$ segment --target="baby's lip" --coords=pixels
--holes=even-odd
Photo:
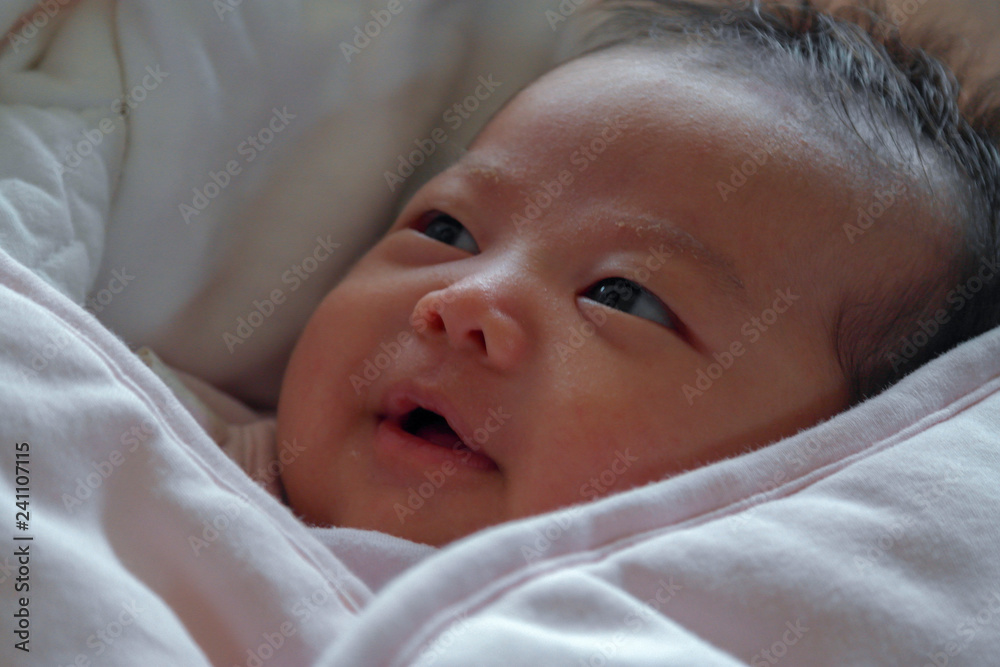
[[[437,388],[419,383],[413,380],[404,380],[390,385],[383,395],[380,407],[379,417],[388,419],[401,424],[404,418],[414,410],[420,408],[434,412],[444,418],[449,426],[469,449],[487,456],[480,445],[466,435],[473,432],[464,418],[453,406],[444,393]]]

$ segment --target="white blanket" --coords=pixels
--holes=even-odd
[[[318,38],[326,28],[349,36],[359,17],[388,3],[83,0],[77,8],[61,8],[38,34],[0,52],[0,500],[5,504],[0,553],[0,665],[993,665],[1000,654],[1000,330],[963,345],[883,395],[835,419],[762,450],[590,504],[496,527],[451,545],[382,587],[379,565],[362,572],[364,560],[380,558],[380,549],[365,551],[355,534],[331,528],[330,549],[229,461],[129,348],[81,304],[139,341],[142,327],[167,339],[156,319],[196,312],[196,305],[224,299],[204,283],[232,280],[209,269],[217,250],[240,229],[234,213],[283,166],[312,173],[301,161],[282,162],[292,144],[261,154],[201,215],[202,227],[184,222],[178,204],[189,202],[249,134],[267,126],[277,111],[299,114],[286,129],[306,138],[333,114],[363,73],[341,65],[347,57]],[[383,139],[362,191],[348,170],[336,174],[356,191],[337,190],[340,202],[365,196],[355,232],[338,228],[335,240],[361,248],[390,201],[381,172],[439,119],[434,110]],[[388,57],[439,26],[442,11],[465,21],[496,2],[403,3],[396,33],[360,55],[383,55],[381,74],[400,67]],[[376,76],[387,97],[397,86],[437,83],[447,106],[452,90],[435,73],[466,83],[458,66],[434,59],[432,72],[416,63],[392,83]],[[523,19],[547,33],[550,22],[537,4],[520,4]],[[31,2],[7,3],[0,9],[2,23],[15,28]],[[314,244],[318,222],[305,219],[308,235],[295,235],[299,259]],[[301,192],[272,191],[269,208],[308,198]],[[309,59],[324,48],[332,48],[328,70]],[[248,342],[285,336],[262,326]],[[124,119],[110,105],[136,103]],[[302,78],[328,82],[308,92]]]

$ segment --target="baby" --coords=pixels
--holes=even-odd
[[[942,65],[919,51],[906,50],[878,23],[834,19],[806,5],[791,8],[640,1],[602,3],[610,18],[596,33],[596,46],[545,75],[517,95],[488,124],[462,158],[418,190],[386,235],[324,299],[300,337],[284,378],[277,418],[282,498],[309,524],[378,530],[420,543],[442,545],[485,527],[604,496],[759,448],[823,421],[884,389],[935,356],[998,324],[995,272],[1000,167],[994,126],[958,113],[957,88]],[[979,288],[957,307],[951,297],[975,281]]]

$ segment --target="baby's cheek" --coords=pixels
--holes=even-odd
[[[660,476],[666,465],[662,460],[643,454],[640,442],[615,444],[591,434],[590,443],[596,445],[588,455],[584,454],[574,461],[572,455],[569,460],[552,464],[546,479],[542,479],[537,486],[538,509],[535,513],[549,511],[570,505],[597,500],[628,489]]]

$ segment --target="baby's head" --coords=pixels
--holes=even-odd
[[[872,46],[880,40],[805,8],[778,15],[750,7],[709,8],[677,2],[623,2],[601,32],[602,47],[558,67],[522,91],[492,119],[460,161],[419,189],[384,238],[359,261],[316,311],[296,347],[284,381],[278,415],[278,440],[289,449],[283,482],[289,505],[310,523],[377,530],[438,546],[487,526],[607,495],[761,447],[831,417],[891,384],[927,360],[996,324],[996,313],[955,294],[973,285],[995,305],[996,288],[980,270],[995,263],[1000,161],[986,134],[961,118],[945,70],[921,54]]]

